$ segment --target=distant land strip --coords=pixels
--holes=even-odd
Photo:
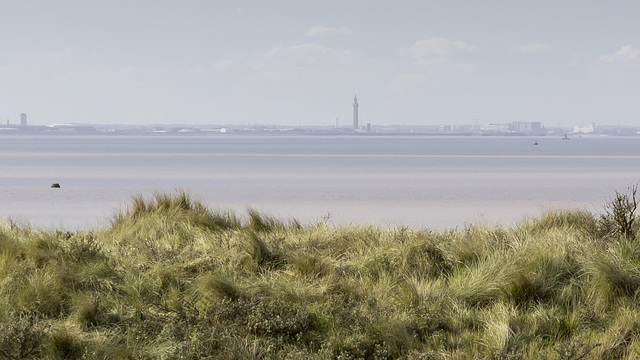
[[[57,157],[89,158],[94,157],[177,157],[265,157],[318,158],[439,158],[448,159],[463,158],[494,159],[498,158],[511,159],[640,159],[640,155],[516,155],[472,154],[295,154],[273,153],[262,154],[256,153],[123,153],[117,152],[95,153],[85,153],[63,152],[54,153],[48,152],[37,152],[27,153],[22,152],[18,153],[5,153],[5,156],[13,158],[21,158],[44,157],[48,158]]]

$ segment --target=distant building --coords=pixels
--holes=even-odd
[[[496,133],[525,134],[541,134],[545,132],[545,128],[543,127],[541,122],[530,122],[514,121],[509,123],[490,123],[485,125],[480,128],[481,131]]]
[[[357,96],[354,96],[353,111],[353,130],[358,130],[359,128],[358,111],[358,107]]]
[[[592,133],[595,131],[595,127],[596,127],[595,123],[591,123],[591,125],[586,127],[576,126],[574,126],[573,131],[574,133],[578,133],[587,134]]]
[[[505,132],[509,131],[509,124],[499,123],[489,123],[481,127],[481,130],[491,132]]]
[[[27,114],[23,113],[21,113],[20,116],[20,126],[25,127],[27,126]]]
[[[542,131],[542,127],[541,122],[526,122],[519,121],[515,122],[512,122],[510,128],[511,131],[522,132],[537,132]]]

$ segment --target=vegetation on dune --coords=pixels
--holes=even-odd
[[[213,211],[184,193],[155,195],[153,199],[134,198],[129,208],[115,215],[107,229],[68,232],[33,229],[8,222],[0,225],[0,359],[47,359],[99,358],[110,359],[300,359],[637,359],[640,355],[640,240],[637,235],[635,187],[627,193],[617,193],[602,216],[583,211],[553,210],[510,228],[471,225],[462,230],[438,232],[405,228],[386,229],[368,226],[329,226],[322,222],[304,226],[294,220],[281,221],[250,208],[244,217],[225,211]]]

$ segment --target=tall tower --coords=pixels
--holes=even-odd
[[[27,125],[27,114],[23,113],[21,113],[20,116],[20,124],[22,127],[26,127]]]
[[[353,111],[353,130],[357,130],[359,129],[358,116],[358,107],[357,96],[354,96]]]

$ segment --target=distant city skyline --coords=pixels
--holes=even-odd
[[[36,0],[19,1],[0,0],[0,32],[11,35],[0,37],[0,117],[18,125],[22,113],[29,114],[29,125],[60,123],[103,124],[227,124],[326,125],[351,123],[354,92],[364,104],[359,110],[359,125],[414,125],[531,122],[542,122],[545,126],[640,125],[640,24],[637,20],[640,2],[583,0],[551,1],[419,1],[311,0],[306,2],[241,0],[224,2],[199,0],[181,2],[170,0],[129,2],[65,0],[56,2]]]

